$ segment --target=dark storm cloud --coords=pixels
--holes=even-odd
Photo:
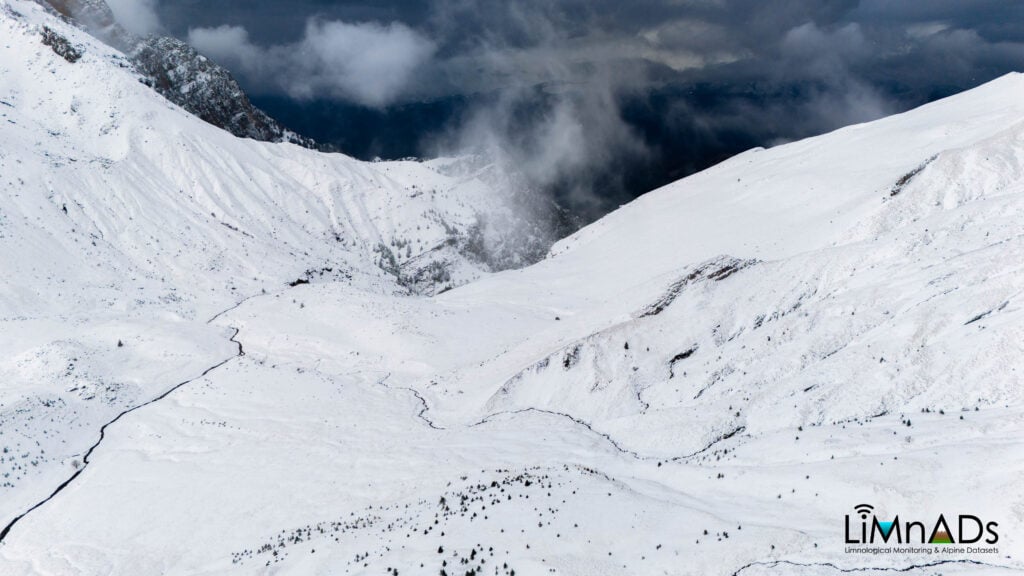
[[[386,1],[274,0],[112,0],[112,4],[140,6],[139,14],[157,13],[165,29],[184,38],[194,30],[228,30],[223,42],[236,41],[242,50],[301,47],[314,25],[324,28],[338,22],[340,33],[393,28],[411,32],[383,39],[398,43],[397,52],[415,47],[423,50],[416,72],[394,97],[395,101],[414,100],[548,82],[586,83],[597,68],[627,89],[673,79],[680,73],[740,62],[776,78],[779,72],[816,79],[818,74],[856,73],[857,69],[841,66],[846,60],[855,65],[870,61],[886,65],[920,53],[917,65],[938,78],[946,62],[926,57],[944,54],[985,67],[992,58],[1001,66],[1018,54],[1024,35],[1024,4],[1002,0],[903,2],[883,0],[639,0],[632,2],[604,0],[522,0],[516,3],[487,0]],[[253,89],[286,93],[288,88],[270,80],[273,75],[242,69],[238,70]],[[833,61],[815,60],[810,68],[802,68],[811,56],[825,51]],[[316,76],[318,63],[311,62],[305,73]],[[426,42],[408,44],[409,36]],[[374,52],[386,46],[373,44]]]
[[[973,86],[1007,72],[1024,68],[1024,3],[999,0],[904,2],[884,0],[522,0],[514,3],[485,0],[386,1],[268,0],[113,0],[115,4],[139,6],[135,26],[157,28],[185,38],[239,75],[245,87],[285,116],[302,119],[316,137],[325,137],[324,125],[366,120],[371,128],[361,144],[350,132],[338,139],[349,152],[389,155],[389,150],[406,152],[414,140],[421,154],[479,149],[522,168],[536,185],[550,190],[589,218],[642,191],[684,175],[753,145],[771,145],[896,112]],[[431,110],[431,115],[416,114],[416,107]]]
[[[184,37],[190,28],[229,25],[245,27],[255,43],[262,45],[280,44],[293,41],[302,35],[307,21],[310,17],[356,23],[365,22],[389,23],[396,22],[414,25],[423,21],[430,12],[428,4],[423,2],[385,0],[361,2],[317,0],[160,0],[157,11],[163,23],[174,34]]]
[[[298,46],[308,33],[311,21],[323,23],[339,22],[352,26],[402,26],[427,39],[435,47],[434,60],[401,97],[414,99],[440,94],[501,88],[506,82],[575,81],[589,72],[591,66],[635,66],[634,60],[678,70],[756,57],[772,50],[790,28],[809,22],[822,26],[836,22],[857,5],[849,0],[789,2],[689,0],[624,2],[603,0],[524,0],[516,3],[481,0],[438,0],[434,2],[364,2],[313,0],[231,0],[216,2],[189,0],[111,0],[114,4],[140,6],[138,13],[157,13],[165,29],[184,38],[194,29],[244,29],[249,47]],[[258,87],[265,78],[249,78]],[[279,86],[269,85],[262,88],[284,90]]]

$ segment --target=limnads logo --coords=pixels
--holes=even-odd
[[[891,520],[882,520],[877,517],[872,506],[868,504],[856,505],[854,515],[845,515],[845,540],[847,544],[969,544],[980,542],[984,538],[985,544],[996,544],[1000,538],[996,530],[998,523],[993,521],[986,522],[977,516],[969,514],[961,514],[948,518],[943,514],[939,514],[937,518],[921,521],[902,521],[897,513]]]

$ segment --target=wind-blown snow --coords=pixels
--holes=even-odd
[[[483,176],[453,161],[374,163],[234,138],[175,108],[140,84],[120,55],[22,1],[0,0],[0,326],[0,524],[9,527],[0,544],[0,574],[388,574],[493,574],[830,574],[870,568],[916,574],[1014,573],[1021,570],[1024,497],[1024,307],[1024,76],[1014,75],[905,114],[768,150],[754,150],[645,196],[555,245],[547,259],[530,267],[493,274],[459,248],[481,216],[511,214]],[[1000,522],[999,555],[844,555],[842,516],[864,501],[887,513],[970,513]],[[70,64],[39,41],[43,23],[85,49],[81,60]],[[431,261],[446,261],[451,280],[410,279],[414,270],[438,271]]]

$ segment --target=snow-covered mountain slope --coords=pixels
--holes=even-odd
[[[793,144],[748,152],[702,173],[657,190],[555,245],[547,259],[527,268],[486,275],[436,296],[411,295],[383,268],[444,257],[468,279],[481,274],[466,253],[479,213],[515,216],[486,185],[494,179],[463,161],[373,164],[232,138],[158,99],[118,65],[120,56],[22,3],[0,0],[0,143],[3,202],[0,206],[1,323],[0,462],[0,574],[743,574],[1009,574],[1024,571],[1024,400],[1021,386],[1024,369],[1024,76],[1014,75],[911,112]],[[844,515],[863,502],[874,505],[880,518],[970,514],[999,523],[999,553],[978,554],[926,546],[924,552],[869,555],[845,552]],[[43,23],[85,48],[73,65],[40,43]],[[288,286],[311,270],[315,282]]]
[[[333,268],[334,276],[368,276],[363,285],[391,281],[375,279],[383,267],[412,281],[422,269],[442,264],[460,279],[435,282],[443,288],[474,274],[472,259],[460,255],[472,241],[481,214],[497,217],[511,209],[474,175],[449,175],[449,162],[364,163],[339,155],[317,155],[295,146],[259,145],[204,125],[141,86],[120,55],[81,32],[47,16],[32,3],[16,3],[22,17],[4,16],[3,79],[0,91],[5,124],[2,166],[7,201],[1,230],[6,243],[4,269],[23,275],[20,285],[36,287],[36,294],[16,294],[13,302],[0,301],[0,313],[7,315],[15,302],[21,311],[53,296],[45,286],[52,282],[103,288],[130,276],[140,299],[176,298],[192,303],[198,295],[231,283],[240,295],[271,288],[315,270]],[[39,27],[45,22],[83,48],[84,57],[73,65],[40,45]],[[88,304],[75,299],[93,293],[76,290],[66,296],[65,310]],[[485,245],[474,256],[482,260],[489,256]]]
[[[340,155],[318,154],[291,144],[272,145],[236,138],[185,113],[145,87],[120,54],[29,2],[4,2],[0,4],[0,206],[0,317],[4,321],[0,418],[5,424],[0,448],[18,451],[18,459],[6,455],[2,469],[4,492],[27,490],[0,497],[0,511],[5,519],[59,484],[71,462],[96,440],[100,426],[125,409],[153,397],[236,349],[219,330],[202,325],[210,317],[249,296],[286,290],[290,283],[341,279],[370,291],[431,293],[473,279],[496,265],[516,265],[520,247],[502,243],[511,227],[523,227],[542,246],[543,235],[486,182],[486,166],[471,172],[456,161],[363,163]],[[60,39],[82,56],[72,63],[43,43],[44,32]]]

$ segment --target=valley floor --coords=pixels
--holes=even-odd
[[[256,297],[218,317],[210,329],[219,333],[222,365],[112,424],[84,469],[60,495],[17,522],[0,547],[3,574],[221,574],[232,573],[317,574],[469,574],[830,574],[842,572],[940,574],[1019,572],[1018,519],[985,495],[1017,492],[1024,469],[1024,412],[1019,405],[955,413],[914,414],[911,428],[897,415],[732,437],[710,444],[693,455],[657,456],[624,450],[616,441],[566,416],[539,410],[500,413],[460,423],[432,410],[425,397],[444,397],[410,376],[423,371],[416,350],[445,348],[445,324],[490,333],[480,316],[494,316],[496,307],[421,299],[411,303],[383,302],[341,286],[317,285]],[[923,553],[868,556],[845,553],[843,518],[859,500],[883,500],[902,512],[934,501],[933,494],[945,494],[942,508],[1000,517],[1006,543],[996,555]],[[499,335],[435,363],[467,361],[505,345]],[[540,312],[510,306],[501,313],[533,330],[551,320]],[[422,316],[436,318],[433,335],[415,322]],[[235,329],[245,355],[231,356]],[[278,323],[290,308],[291,324]],[[153,332],[172,330],[155,324]]]

